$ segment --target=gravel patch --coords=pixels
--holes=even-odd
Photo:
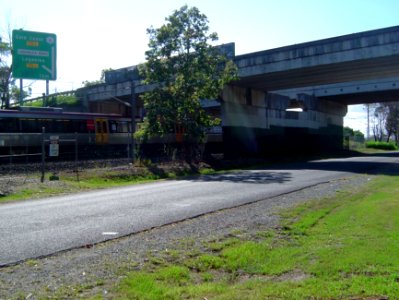
[[[349,188],[353,189],[363,185],[370,180],[371,176],[353,176],[317,185],[294,192],[233,208],[223,210],[164,226],[152,229],[125,237],[60,253],[40,259],[27,261],[13,266],[0,268],[0,299],[38,299],[51,296],[57,298],[58,291],[70,291],[72,296],[77,294],[76,289],[83,291],[79,293],[83,298],[100,293],[106,298],[107,290],[127,272],[139,268],[148,258],[148,252],[154,253],[162,251],[187,244],[187,250],[192,250],[195,244],[200,245],[201,241],[207,241],[224,237],[242,232],[248,234],[279,227],[279,219],[277,211],[311,199],[320,199],[334,195],[338,192]]]

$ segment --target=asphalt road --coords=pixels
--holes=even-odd
[[[395,153],[390,155],[314,161],[307,163],[286,164],[265,169],[248,170],[179,180],[171,180],[147,184],[98,191],[17,203],[4,204],[0,205],[0,266],[11,264],[27,259],[41,257],[61,251],[92,244],[193,217],[213,211],[269,198],[358,173],[378,173],[399,175],[399,156]]]

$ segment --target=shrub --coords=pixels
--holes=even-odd
[[[368,141],[366,144],[367,149],[368,148],[371,148],[385,150],[398,150],[398,146],[391,142],[390,142]]]

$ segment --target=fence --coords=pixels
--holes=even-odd
[[[44,181],[46,158],[46,152],[50,158],[59,156],[59,145],[62,143],[74,143],[74,156],[76,171],[77,173],[78,159],[78,134],[74,133],[74,138],[61,138],[57,135],[53,135],[45,132],[44,126],[42,129],[42,133],[14,133],[0,134],[0,146],[3,153],[9,152],[6,154],[0,155],[0,159],[9,159],[9,163],[12,164],[14,159],[26,157],[27,158],[36,156],[41,158],[41,182]],[[32,149],[39,152],[29,153]],[[48,152],[45,151],[48,144]]]

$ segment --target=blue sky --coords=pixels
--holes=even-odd
[[[146,29],[151,26],[158,27],[163,24],[165,18],[185,4],[198,7],[208,18],[211,30],[218,33],[220,43],[236,42],[236,55],[363,31],[399,25],[399,0],[248,0],[244,1],[232,0],[139,0],[66,0],[0,0],[0,34],[4,36],[9,25],[14,29],[22,28],[26,30],[48,32],[57,34],[57,81],[50,82],[50,92],[77,89],[84,80],[98,80],[103,69],[125,67],[143,62],[148,40]],[[45,84],[41,81],[25,83],[32,84],[34,94],[39,95],[45,91]],[[350,108],[358,112],[360,116],[355,115],[351,116],[353,122],[364,117],[363,107]]]

